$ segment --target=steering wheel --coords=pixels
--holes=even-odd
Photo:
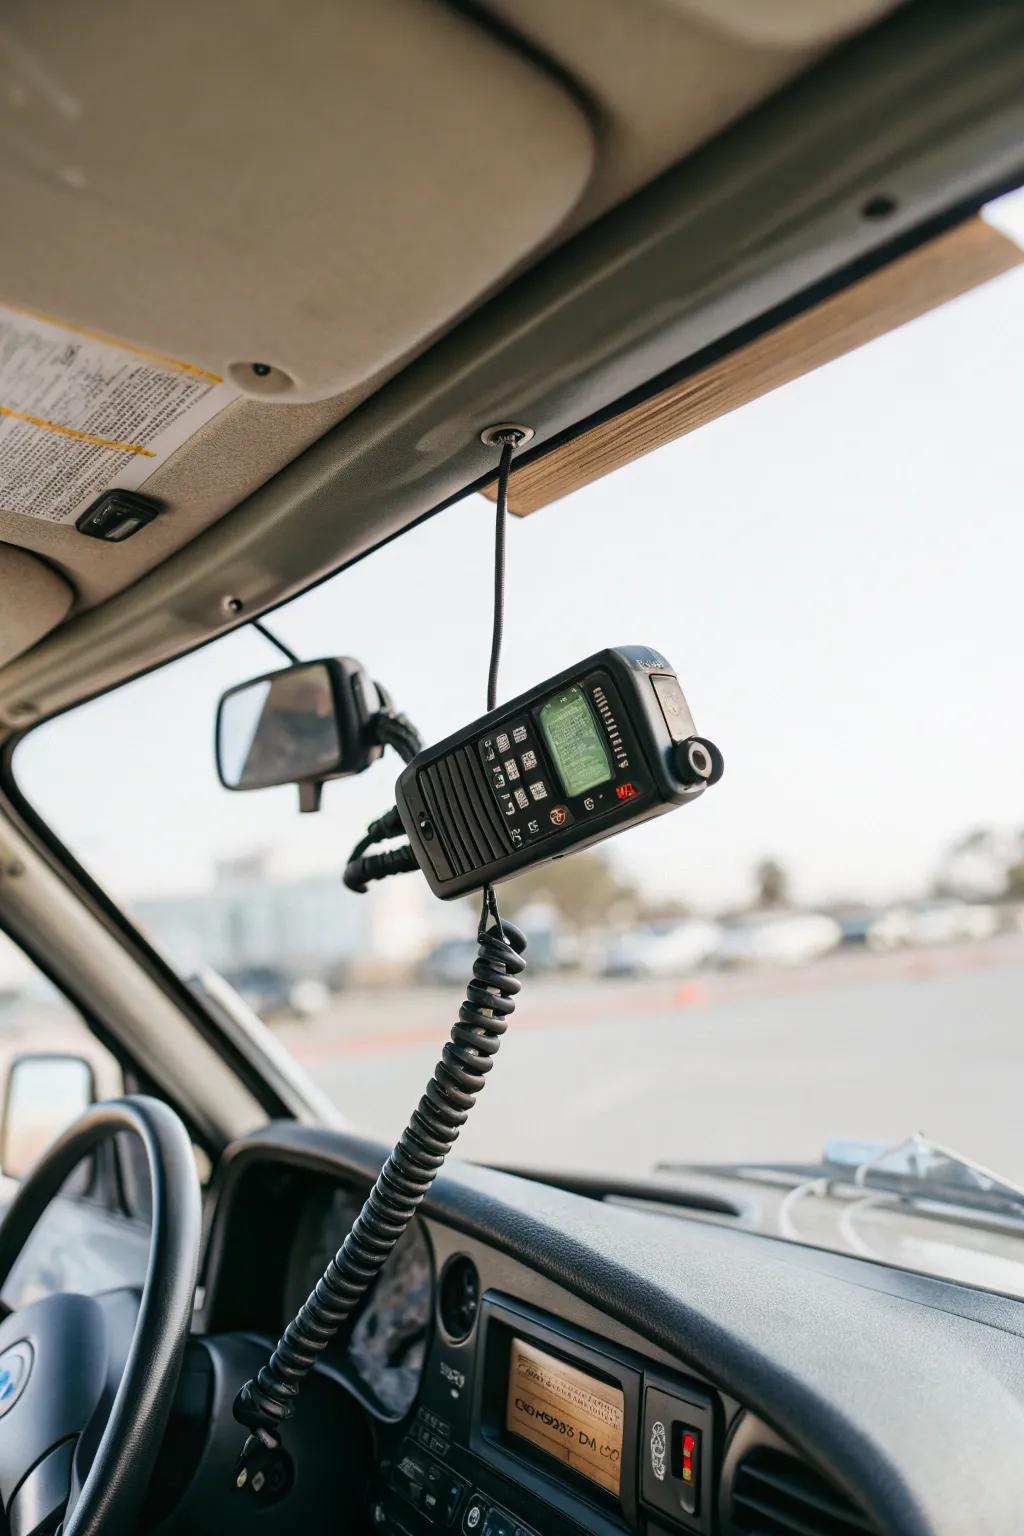
[[[63,1536],[120,1536],[133,1530],[165,1429],[191,1321],[201,1232],[200,1192],[192,1148],[183,1123],[169,1107],[150,1097],[133,1096],[93,1106],[62,1134],[25,1179],[0,1225],[0,1287],[5,1283],[33,1228],[79,1162],[105,1140],[124,1131],[139,1137],[147,1156],[152,1192],[152,1222],[147,1271],[141,1295],[124,1289],[95,1297],[73,1294],[54,1294],[9,1315],[0,1326],[0,1495],[12,1536],[30,1536],[39,1529],[53,1530],[65,1510]]]

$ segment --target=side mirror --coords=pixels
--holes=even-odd
[[[377,687],[359,663],[350,658],[333,658],[294,665],[235,686],[223,695],[218,706],[215,737],[217,772],[223,786],[232,791],[245,791],[292,783],[299,785],[301,810],[317,810],[323,781],[362,772],[383,750],[368,726],[382,704]]]
[[[96,1100],[96,1083],[93,1068],[85,1058],[73,1054],[42,1053],[17,1055],[10,1063],[6,1083],[0,1132],[0,1165],[4,1174],[14,1179],[21,1179],[52,1141]],[[73,1177],[79,1179],[80,1169]]]

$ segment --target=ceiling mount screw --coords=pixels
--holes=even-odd
[[[488,447],[500,447],[510,442],[515,446],[520,447],[535,437],[535,430],[530,426],[520,423],[500,423],[489,426],[480,432],[480,441]]]

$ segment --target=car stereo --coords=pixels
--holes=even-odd
[[[518,1436],[575,1472],[615,1496],[620,1495],[625,1397],[620,1386],[597,1378],[515,1334],[509,1349],[504,1427],[508,1434]]]
[[[471,1536],[632,1536],[644,1531],[708,1536],[713,1527],[713,1489],[722,1407],[705,1385],[664,1370],[638,1355],[511,1298],[488,1292],[482,1300],[474,1343],[452,1350],[442,1336],[434,1337],[421,1397],[412,1421],[395,1427],[396,1446],[386,1448],[388,1468],[378,1492],[381,1530],[406,1536],[424,1536],[443,1529]]]
[[[438,744],[421,751],[403,771],[395,788],[398,812],[416,859],[434,893],[446,900],[505,880],[529,865],[576,850],[696,798],[722,775],[722,758],[713,744],[699,737],[676,674],[662,655],[643,646],[606,649],[484,716]]]

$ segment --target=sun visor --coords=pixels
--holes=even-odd
[[[62,622],[71,609],[74,597],[71,587],[58,573],[36,556],[5,544],[0,544],[0,667],[27,650]]]
[[[355,387],[446,326],[548,239],[571,211],[592,172],[593,141],[587,120],[570,93],[537,63],[457,9],[423,0],[222,0],[182,0],[163,6],[116,0],[83,11],[79,0],[15,0],[4,9],[4,87],[0,103],[0,200],[18,216],[5,222],[0,303],[173,360],[258,398],[300,402],[323,399]]]

